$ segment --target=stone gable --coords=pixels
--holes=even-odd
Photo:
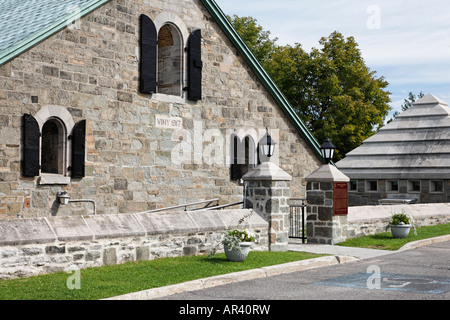
[[[65,206],[60,205],[56,195],[59,190],[67,191],[73,199],[91,199],[96,201],[98,214],[131,213],[219,197],[221,204],[243,201],[243,185],[230,178],[230,147],[231,135],[239,131],[261,138],[267,127],[278,143],[274,160],[293,177],[292,197],[305,197],[305,178],[320,165],[320,160],[222,30],[200,1],[143,0],[137,1],[113,0],[85,16],[81,20],[57,33],[0,67],[0,218],[59,216],[89,214],[92,209],[89,203],[71,203]],[[140,37],[139,16],[145,14],[158,23],[158,17],[168,17],[185,27],[188,33],[200,28],[202,33],[202,100],[189,101],[183,92],[181,96],[162,94],[144,94],[139,91]],[[42,110],[63,108],[69,112],[74,124],[86,119],[85,164],[85,176],[62,181],[48,176],[24,177],[22,172],[23,148],[22,117],[26,113],[35,116]],[[64,162],[70,167],[70,156],[67,150]],[[67,149],[72,143],[67,139]]]

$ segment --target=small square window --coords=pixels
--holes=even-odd
[[[358,187],[357,181],[353,180],[351,180],[349,186],[349,191],[352,192],[356,192],[357,190],[357,185]]]
[[[408,181],[408,192],[420,192],[421,190],[421,182],[417,180],[418,181]]]
[[[430,192],[435,193],[442,193],[444,190],[444,185],[443,181],[430,181]]]
[[[396,191],[396,193],[399,189],[399,184],[398,180],[390,180],[392,181],[387,181],[387,186],[386,186],[387,191]]]
[[[370,181],[366,181],[366,191],[370,192],[374,192],[378,191],[378,181],[374,180]]]

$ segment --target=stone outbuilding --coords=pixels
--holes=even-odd
[[[402,203],[441,203],[450,201],[450,109],[447,103],[434,96],[429,94],[413,104],[411,108],[403,112],[378,132],[368,139],[359,147],[347,154],[345,158],[336,164],[339,169],[351,179],[349,191],[349,205],[362,205]]]
[[[280,91],[233,28],[228,19],[213,0],[54,0],[18,1],[7,0],[0,2],[0,19],[2,23],[0,38],[0,219],[77,215],[91,214],[92,208],[89,202],[60,204],[57,194],[64,191],[72,200],[85,199],[95,202],[97,214],[110,214],[144,212],[153,209],[218,198],[220,205],[243,201],[242,176],[263,160],[258,145],[267,130],[277,143],[275,154],[270,160],[292,176],[291,189],[293,197],[304,197],[306,193],[306,177],[323,163],[318,142],[298,117]]]

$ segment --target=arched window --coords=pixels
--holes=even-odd
[[[38,181],[41,184],[66,184],[70,183],[70,178],[80,178],[84,177],[85,171],[85,142],[86,120],[82,120],[75,124],[70,113],[66,108],[58,106],[44,106],[34,117],[26,113],[23,117],[23,150],[22,155],[23,177],[41,177]]]
[[[232,148],[231,153],[232,157],[231,174],[231,180],[238,180],[242,178],[245,174],[253,169],[257,164],[257,150],[253,138],[249,136],[245,136],[242,140],[236,135],[232,135]]]
[[[144,14],[141,15],[140,64],[140,92],[145,93],[153,94],[160,99],[170,99],[174,100],[186,98],[193,101],[201,100],[202,96],[202,70],[203,66],[202,57],[202,37],[200,29],[196,29],[190,33],[181,19],[173,13],[167,12],[162,12],[156,17],[154,21]]]
[[[66,139],[66,130],[65,126],[61,120],[57,118],[51,118],[45,122],[42,128],[42,137],[41,160],[41,172],[44,173],[59,174],[63,175],[65,170],[64,165],[66,162],[66,150],[67,146]]]
[[[158,37],[158,75],[157,79],[158,83],[158,93],[180,96],[182,95],[183,53],[183,47],[181,35],[177,27],[171,24],[166,24],[159,30]]]

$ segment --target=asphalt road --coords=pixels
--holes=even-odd
[[[214,300],[274,300],[418,300],[450,300],[450,242],[440,243],[411,250],[334,266],[320,268],[220,286],[208,289],[177,294],[163,298],[163,300],[195,300],[199,301]],[[227,304],[222,304],[222,309],[216,312],[223,312],[223,307]]]

